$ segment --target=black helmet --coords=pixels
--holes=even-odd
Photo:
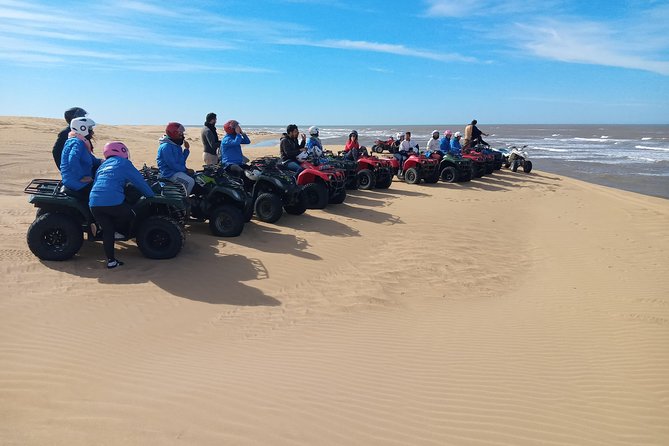
[[[68,124],[75,118],[86,117],[87,113],[83,108],[77,107],[72,107],[64,112],[64,117],[66,121]]]
[[[349,135],[349,139],[352,136],[358,137],[358,132],[356,130],[352,130],[350,134]]]

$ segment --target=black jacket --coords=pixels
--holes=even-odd
[[[64,147],[66,140],[67,142],[69,131],[70,133],[70,127],[68,126],[61,131],[58,135],[57,139],[53,146],[52,153],[54,161],[58,169],[60,170],[60,166],[62,154]]]
[[[305,146],[306,141],[304,140],[299,144],[297,138],[291,138],[285,133],[284,133],[280,143],[280,149],[281,157],[283,161],[289,161],[287,160],[297,161],[297,156]]]

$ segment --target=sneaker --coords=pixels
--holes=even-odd
[[[97,226],[95,223],[91,223],[90,227],[91,233],[93,237],[96,237],[99,231]]]
[[[119,266],[122,266],[124,263],[118,260],[114,259],[107,262],[107,268],[110,269],[115,268]]]
[[[126,237],[125,235],[118,232],[115,232],[114,237],[115,240],[122,240],[126,239]]]

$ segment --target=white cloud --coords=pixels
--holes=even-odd
[[[302,39],[281,39],[276,42],[282,44],[289,45],[308,46],[326,48],[349,50],[363,51],[385,53],[441,61],[450,61],[475,62],[476,59],[455,53],[442,53],[421,49],[415,49],[407,47],[403,45],[373,42],[348,40],[338,40],[330,39],[318,41],[310,41]]]
[[[516,24],[511,35],[515,38],[517,46],[541,58],[565,62],[590,64],[644,70],[669,76],[669,62],[653,54],[661,42],[655,40],[652,48],[648,48],[648,39],[642,30],[634,31],[629,27],[621,29],[594,22],[573,19],[561,20],[550,19],[532,24]],[[665,38],[664,49],[669,47]]]

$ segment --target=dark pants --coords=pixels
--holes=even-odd
[[[130,222],[134,218],[135,214],[130,205],[125,202],[115,206],[95,206],[90,208],[93,215],[97,223],[102,227],[103,233],[103,243],[104,251],[108,261],[115,260],[114,249],[115,233],[119,229],[126,232],[128,231]]]
[[[65,194],[85,203],[87,206],[88,204],[89,196],[92,188],[93,182],[86,184],[82,189],[76,190],[71,189],[65,186],[63,190]]]
[[[300,165],[300,164],[295,161],[291,160],[285,160],[287,161],[283,161],[283,165],[288,169],[299,174],[301,172],[304,170]]]

